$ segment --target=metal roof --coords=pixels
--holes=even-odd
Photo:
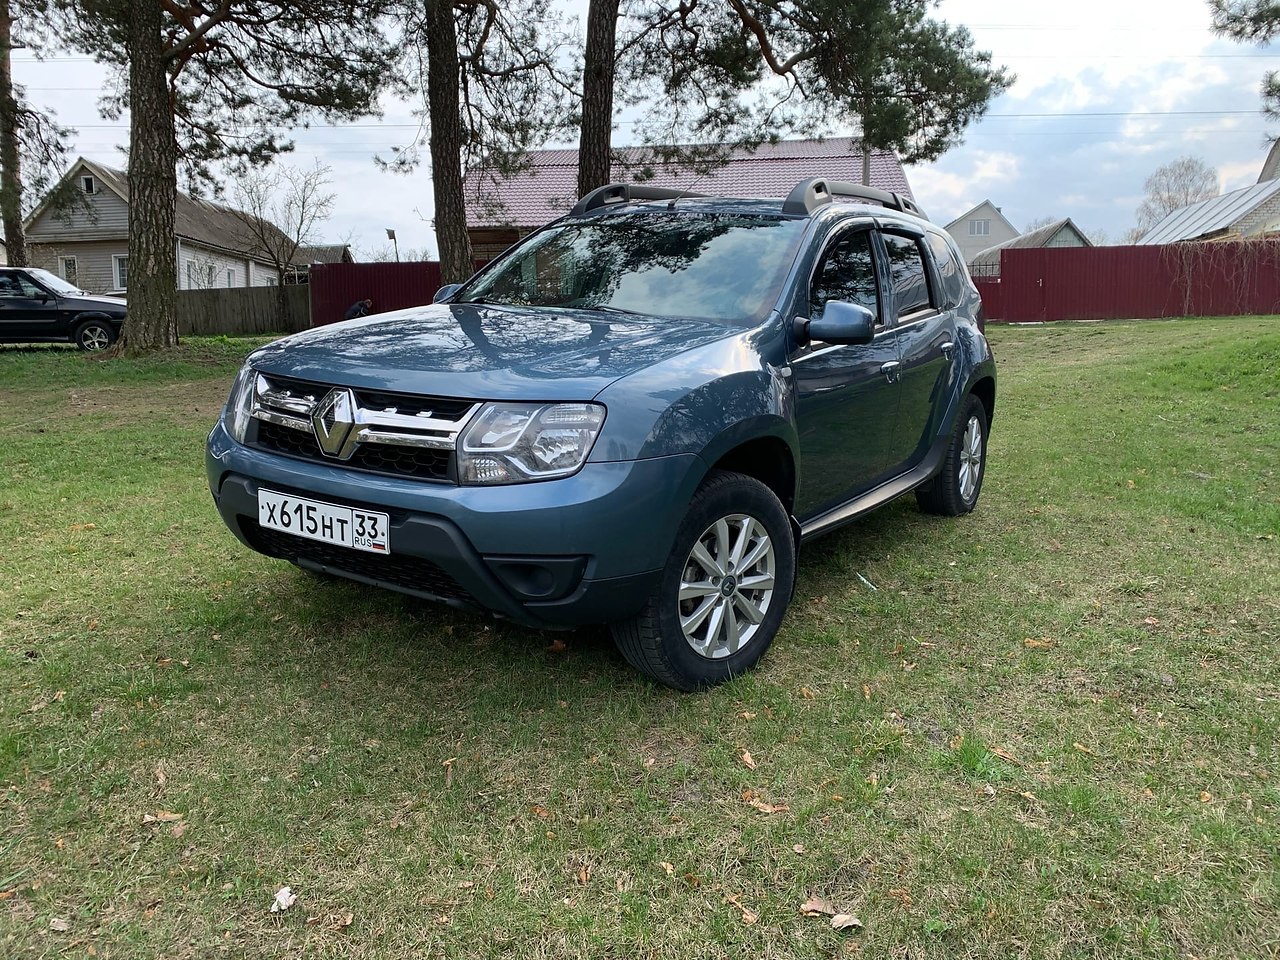
[[[1024,248],[1040,248],[1049,246],[1051,241],[1064,229],[1070,228],[1082,241],[1081,246],[1093,246],[1092,242],[1074,223],[1070,218],[1065,218],[1020,235],[1012,239],[986,249],[975,255],[970,262],[970,266],[991,264],[1000,265],[1000,251],[1007,249]]]
[[[1183,207],[1170,213],[1138,241],[1138,245],[1157,245],[1197,239],[1228,229],[1263,203],[1280,193],[1280,180],[1270,180]]]
[[[845,137],[822,140],[796,140],[762,145],[755,149],[733,151],[726,163],[705,174],[657,163],[646,163],[651,151],[642,147],[616,148],[612,177],[617,182],[633,180],[643,170],[644,182],[716,196],[751,198],[784,198],[799,181],[812,177],[861,182],[863,155],[854,138]],[[529,152],[527,167],[508,179],[471,171],[466,178],[467,219],[470,227],[500,226],[537,227],[566,213],[577,200],[578,150],[556,149]],[[914,199],[900,160],[890,151],[871,151],[871,186]]]

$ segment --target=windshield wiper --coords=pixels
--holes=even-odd
[[[588,306],[584,305],[582,306],[565,307],[569,309],[576,309],[586,311],[611,313],[612,314],[635,316],[645,316],[638,311],[630,310],[609,305],[594,305]]]

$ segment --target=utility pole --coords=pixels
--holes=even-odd
[[[10,0],[0,0],[0,206],[8,263],[17,266],[28,266],[28,260],[21,206],[21,179],[19,137],[19,109],[13,88],[10,52],[14,49]]]
[[[398,249],[398,242],[395,229],[387,228],[386,229],[387,238],[393,242],[395,254],[395,261],[399,263],[400,259]],[[4,2],[4,0],[0,0],[0,2]]]

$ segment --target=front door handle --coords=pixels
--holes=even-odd
[[[940,349],[942,353],[947,360],[951,360],[953,358],[954,346],[954,342],[948,341],[941,344]]]
[[[900,378],[900,361],[890,361],[883,364],[880,369],[890,383],[896,383]]]

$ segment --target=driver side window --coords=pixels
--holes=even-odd
[[[0,297],[21,298],[38,298],[43,292],[30,281],[18,274],[1,274],[0,279]]]
[[[868,308],[876,315],[878,326],[881,318],[877,277],[869,229],[845,234],[827,249],[813,279],[810,294],[810,319],[821,318],[829,299],[857,304]]]

